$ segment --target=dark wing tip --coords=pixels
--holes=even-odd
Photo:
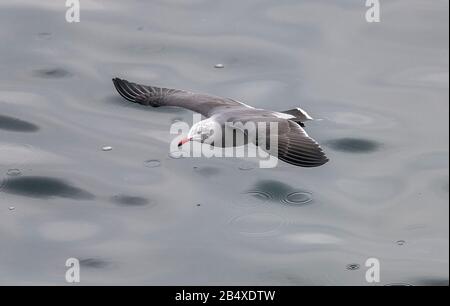
[[[121,79],[116,77],[116,78],[111,79],[117,91],[122,97],[131,102],[142,104],[146,104],[145,93],[138,89],[139,85],[132,83],[128,82],[127,80]]]
[[[300,152],[291,153],[287,154],[279,155],[278,158],[283,161],[289,164],[302,167],[309,167],[309,168],[322,166],[323,165],[329,162],[329,158],[327,158],[325,154],[321,151],[318,151],[316,156],[309,155],[306,155]]]
[[[281,160],[290,164],[303,167],[317,167],[325,164],[330,161],[320,146],[317,142],[306,134],[303,129],[302,129],[297,126],[292,126],[296,128],[283,139],[280,139],[278,147],[279,148],[278,157]]]

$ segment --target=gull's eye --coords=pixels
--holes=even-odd
[[[197,131],[197,134],[201,134],[201,131]]]

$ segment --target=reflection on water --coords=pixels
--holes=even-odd
[[[353,153],[368,153],[376,151],[381,146],[377,142],[369,140],[353,138],[342,138],[340,139],[333,140],[326,142],[326,145],[334,150],[339,151]]]
[[[72,256],[81,260],[82,284],[275,285],[365,285],[365,261],[372,256],[381,259],[381,284],[448,285],[449,232],[448,177],[448,1],[404,0],[382,5],[382,23],[368,24],[364,19],[365,6],[359,1],[214,1],[198,0],[130,1],[82,1],[81,23],[64,23],[64,9],[58,1],[0,1],[1,76],[0,87],[0,284],[64,284],[65,260]],[[194,90],[237,99],[255,107],[283,110],[301,106],[317,120],[307,123],[307,132],[321,143],[332,161],[323,167],[312,169],[296,168],[281,162],[276,169],[260,169],[254,160],[186,158],[169,151],[171,123],[192,120],[191,112],[174,108],[151,108],[126,102],[116,94],[110,79],[115,76],[143,83]]]
[[[58,197],[82,200],[87,199],[92,199],[94,196],[88,192],[79,188],[75,187],[64,181],[59,179],[47,177],[21,177],[17,178],[12,178],[7,181],[4,187],[4,192],[35,198],[41,198]]]
[[[119,205],[130,206],[142,206],[147,205],[151,202],[145,198],[140,197],[136,196],[121,195],[117,195],[112,198],[112,202],[119,204]]]
[[[38,131],[39,127],[33,124],[23,120],[7,116],[0,115],[0,130],[12,131],[19,132],[33,132]]]
[[[109,265],[110,267],[110,262],[107,261],[103,259],[97,258],[87,258],[83,259],[80,259],[79,262],[81,267],[91,268],[96,269],[103,269],[108,267]]]
[[[62,78],[67,77],[71,75],[71,73],[64,69],[60,68],[50,68],[48,69],[38,69],[34,71],[34,75],[38,77],[45,78],[51,78],[49,79],[58,78]]]

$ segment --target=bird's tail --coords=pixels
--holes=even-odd
[[[296,120],[302,122],[302,123],[306,121],[313,120],[313,119],[306,111],[302,109],[297,107],[297,108],[292,109],[280,112],[286,114],[288,114],[294,116]]]

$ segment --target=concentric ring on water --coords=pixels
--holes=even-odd
[[[160,166],[161,164],[162,163],[158,160],[154,159],[152,159],[144,161],[145,168],[146,167],[151,168],[155,168]]]
[[[297,192],[292,192],[286,195],[281,201],[282,203],[290,205],[305,205],[313,201],[313,197],[312,193],[304,191],[295,191]]]
[[[270,194],[263,191],[255,190],[251,190],[243,193],[239,194],[239,196],[234,202],[237,206],[250,208],[259,206],[268,202],[272,200],[272,196]]]
[[[9,176],[14,176],[12,177],[19,176],[23,173],[18,169],[12,168],[14,169],[9,169],[6,174]]]
[[[258,237],[264,237],[268,236],[275,235],[285,222],[285,220],[280,216],[275,214],[269,213],[263,213],[257,212],[238,216],[233,218],[229,222],[230,227],[231,225],[232,230],[236,232],[245,236]]]
[[[406,241],[404,240],[400,240],[396,241],[396,244],[400,246],[402,246],[406,244]]]
[[[346,267],[347,270],[352,271],[358,270],[360,269],[360,265],[356,263],[351,263],[353,264],[348,264]]]

